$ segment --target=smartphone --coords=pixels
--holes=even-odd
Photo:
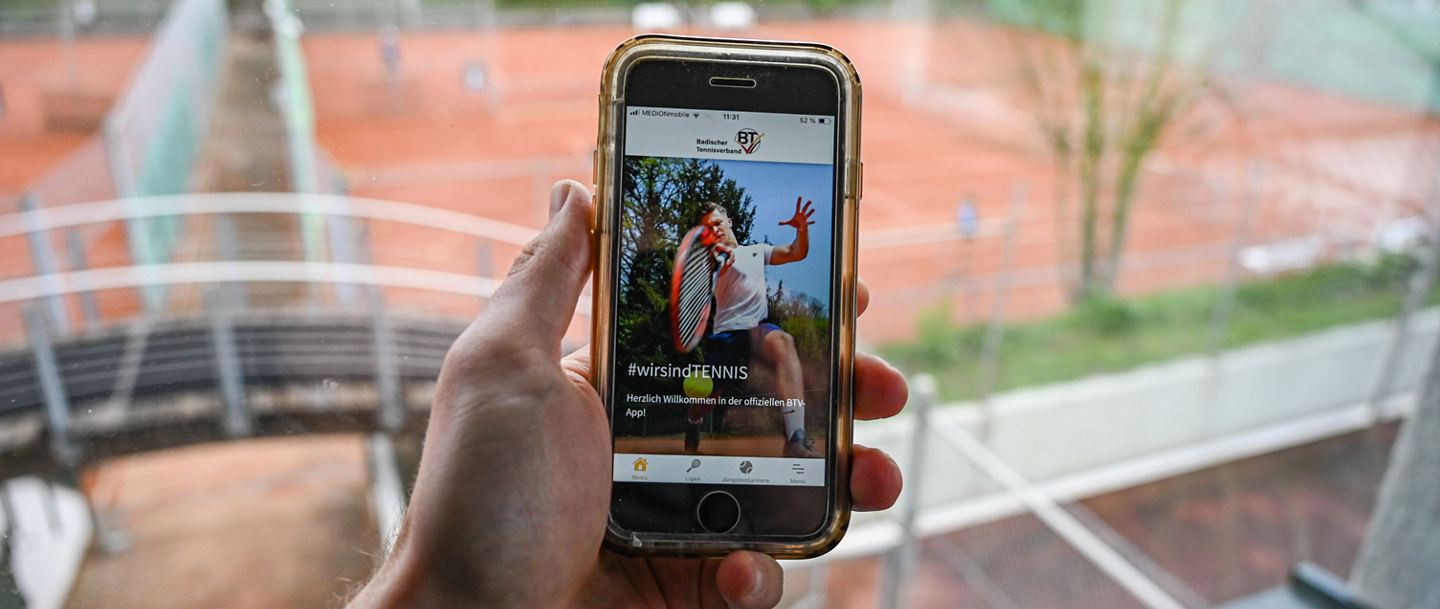
[[[745,548],[788,559],[819,555],[838,543],[849,521],[852,370],[856,308],[856,222],[860,188],[859,137],[860,84],[854,67],[842,53],[822,45],[648,35],[629,39],[610,55],[603,73],[596,166],[595,264],[592,345],[593,381],[609,412],[613,444],[612,491],[606,544],[629,554],[718,555]]]

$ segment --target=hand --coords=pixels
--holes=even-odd
[[[812,207],[812,201],[807,200],[803,202],[803,209],[801,204],[803,197],[797,197],[796,209],[794,215],[791,219],[779,222],[779,225],[790,225],[803,232],[808,230],[808,226],[816,223],[809,218],[815,213]]]
[[[713,254],[716,258],[722,261],[721,268],[726,268],[732,265],[734,261],[733,249],[723,243],[717,243],[711,246]]]
[[[611,447],[604,407],[589,381],[588,348],[560,359],[559,346],[590,268],[590,196],[578,182],[560,182],[552,189],[551,222],[523,251],[483,312],[450,349],[441,371],[418,476],[405,521],[393,550],[351,607],[715,607],[772,608],[781,597],[783,573],[775,559],[754,552],[735,552],[722,559],[628,558],[602,550],[611,481]],[[856,357],[855,415],[863,420],[892,416],[903,406],[907,392],[902,375],[876,357]],[[900,473],[894,462],[878,450],[855,446],[850,484],[855,509],[883,509],[893,504],[901,488]],[[863,285],[858,298],[862,310],[869,296]]]

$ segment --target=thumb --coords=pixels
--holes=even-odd
[[[589,276],[592,252],[591,217],[591,196],[584,186],[574,181],[565,180],[553,184],[550,194],[550,219],[542,231],[528,242],[512,264],[508,276],[496,290],[482,316],[488,334],[497,338],[505,336],[554,351],[558,360],[560,343],[573,316],[579,295]]]

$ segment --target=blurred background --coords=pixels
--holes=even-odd
[[[788,563],[786,607],[1143,608],[1440,608],[1440,372],[1432,365],[1440,330],[1440,0],[792,0],[677,3],[610,0],[0,0],[0,479],[0,607],[338,607],[369,575],[399,522],[442,356],[546,217],[546,193],[554,179],[590,180],[599,72],[609,50],[644,31],[819,41],[846,51],[864,79],[860,268],[873,293],[859,341],[912,375],[912,403],[899,419],[856,425],[857,442],[889,449],[908,475],[898,508],[857,517],[844,543],[821,559]],[[590,319],[577,311],[566,342],[583,345]]]

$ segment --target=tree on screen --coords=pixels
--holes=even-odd
[[[673,349],[669,319],[670,278],[680,238],[700,221],[698,215],[704,203],[712,201],[723,206],[733,221],[733,229],[740,243],[748,243],[755,213],[751,197],[714,162],[694,159],[626,157],[623,167],[623,191],[620,214],[619,288],[621,296],[617,313],[617,338],[625,360],[641,363],[680,363]],[[698,354],[691,352],[692,361],[699,361]]]

